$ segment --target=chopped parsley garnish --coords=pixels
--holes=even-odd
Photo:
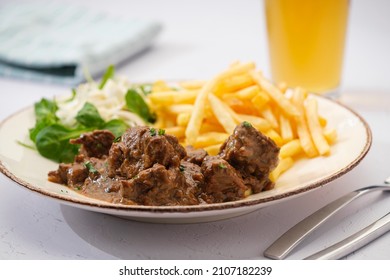
[[[97,170],[90,161],[85,162],[84,164],[87,168],[89,171],[89,172],[93,173],[97,173],[98,172]]]
[[[179,168],[180,172],[184,172],[185,168],[183,165],[180,165]]]
[[[249,121],[244,121],[243,124],[244,127],[249,127],[247,128],[252,127],[251,123],[247,122]]]
[[[219,164],[219,168],[224,169],[228,168],[227,167],[225,164],[221,163]]]
[[[155,128],[150,128],[149,132],[150,131],[151,136],[156,136],[157,133]]]
[[[164,129],[160,129],[156,130],[155,128],[150,128],[150,131],[149,129],[151,136],[155,136],[158,135],[160,136],[165,135],[165,131]]]

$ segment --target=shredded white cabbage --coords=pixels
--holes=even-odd
[[[76,115],[86,102],[93,104],[97,109],[102,118],[106,121],[109,121],[113,119],[121,119],[126,122],[129,126],[141,125],[145,125],[145,122],[137,115],[127,110],[126,105],[125,96],[128,90],[131,86],[131,84],[125,77],[117,76],[113,79],[109,79],[105,84],[103,88],[99,90],[99,84],[95,82],[90,82],[79,85],[76,89],[76,95],[72,100],[70,96],[55,99],[57,100],[58,110],[56,114],[63,124],[69,126],[74,126],[76,123]]]

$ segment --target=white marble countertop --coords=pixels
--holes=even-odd
[[[387,14],[390,9],[390,2],[385,0],[352,0],[346,52],[341,101],[365,118],[373,131],[373,144],[367,156],[355,169],[333,182],[306,194],[259,210],[243,216],[215,222],[183,225],[141,223],[70,207],[26,190],[4,176],[0,174],[0,259],[263,259],[262,252],[282,233],[315,210],[346,193],[363,186],[380,183],[389,176],[390,140],[389,126],[390,122],[390,19]],[[122,65],[117,71],[134,80],[205,78],[212,76],[234,60],[253,61],[267,74],[269,73],[263,12],[260,0],[177,1],[173,0],[114,1],[100,1],[82,1],[83,5],[120,15],[159,20],[164,24],[164,30],[152,48]],[[289,259],[300,259],[349,235],[389,212],[390,195],[385,193],[376,193],[360,199],[341,211],[316,231],[290,255]],[[0,78],[0,120],[44,97],[50,97],[69,91],[66,87]],[[390,234],[387,234],[345,258],[349,259],[390,259]]]

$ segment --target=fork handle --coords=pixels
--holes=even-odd
[[[291,228],[279,238],[270,246],[264,251],[264,256],[273,259],[283,259],[300,243],[312,232],[341,209],[359,197],[369,192],[376,190],[390,190],[389,185],[377,185],[362,188],[349,193],[330,203],[309,216]]]
[[[384,234],[390,230],[390,212],[367,227],[354,234],[343,240],[331,246],[308,257],[304,260],[330,260],[339,259],[351,253],[360,248]]]

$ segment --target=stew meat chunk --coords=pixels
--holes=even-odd
[[[279,149],[272,140],[260,133],[248,123],[242,123],[236,127],[233,133],[221,147],[219,155],[209,156],[205,150],[181,146],[175,137],[145,126],[130,128],[117,143],[114,136],[110,131],[100,130],[85,134],[70,142],[80,146],[79,152],[73,163],[61,163],[57,170],[49,172],[48,179],[53,182],[63,184],[76,189],[88,196],[107,201],[126,204],[155,205],[194,205],[204,203],[218,203],[232,201],[244,198],[251,193],[255,193],[272,188],[274,184],[268,179],[269,173],[277,166]]]

